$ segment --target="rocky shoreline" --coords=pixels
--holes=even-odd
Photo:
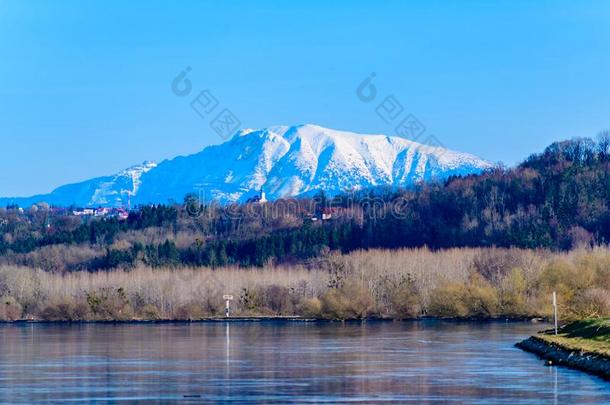
[[[553,365],[560,365],[569,367],[590,373],[601,377],[610,381],[610,357],[598,353],[572,350],[555,343],[549,342],[535,336],[533,336],[515,345],[522,350],[538,355],[540,358],[551,361]]]

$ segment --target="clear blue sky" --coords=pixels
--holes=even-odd
[[[187,66],[193,67],[190,76],[195,90],[210,89],[223,106],[230,108],[247,128],[283,124],[314,123],[333,128],[373,133],[391,133],[393,129],[375,114],[373,105],[360,102],[355,95],[356,86],[371,72],[377,72],[375,83],[381,96],[393,94],[409,112],[414,113],[445,146],[511,165],[555,140],[579,136],[592,136],[610,125],[610,1],[300,1],[8,1],[0,1],[0,196],[19,196],[48,191],[62,184],[112,173],[146,159],[159,160],[198,151],[205,146],[223,141],[190,109],[188,99],[175,96],[169,88],[174,77]]]

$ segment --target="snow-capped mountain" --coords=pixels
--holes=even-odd
[[[256,130],[242,130],[225,143],[208,147],[196,154],[165,161],[159,164],[148,162],[128,169],[114,176],[98,178],[85,182],[61,187],[49,194],[28,198],[0,199],[0,205],[11,203],[26,205],[42,201],[57,205],[100,206],[125,206],[129,198],[132,205],[184,200],[185,194],[194,193],[208,201],[214,200],[221,203],[243,201],[263,189],[270,199],[311,194],[323,189],[328,195],[377,186],[407,187],[419,181],[440,180],[450,176],[477,173],[492,166],[491,163],[466,153],[459,153],[442,148],[423,145],[403,138],[380,135],[365,135],[329,129],[314,125],[280,126]]]

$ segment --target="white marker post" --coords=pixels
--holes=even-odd
[[[224,295],[223,298],[226,302],[225,315],[227,318],[230,317],[230,301],[234,300],[232,295]]]
[[[553,293],[553,298],[554,318],[554,323],[555,335],[559,334],[558,333],[558,328],[557,309],[557,296],[555,290]]]

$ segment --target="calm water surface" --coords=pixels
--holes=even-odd
[[[0,402],[135,402],[231,402],[235,403],[380,402],[386,401],[423,403],[440,402],[469,403],[593,404],[610,403],[610,383],[584,373],[560,367],[544,367],[538,358],[512,347],[515,343],[543,327],[527,323],[459,323],[426,321],[398,323],[373,322],[362,324],[294,323],[168,324],[146,325],[58,325],[44,324],[0,326]]]

